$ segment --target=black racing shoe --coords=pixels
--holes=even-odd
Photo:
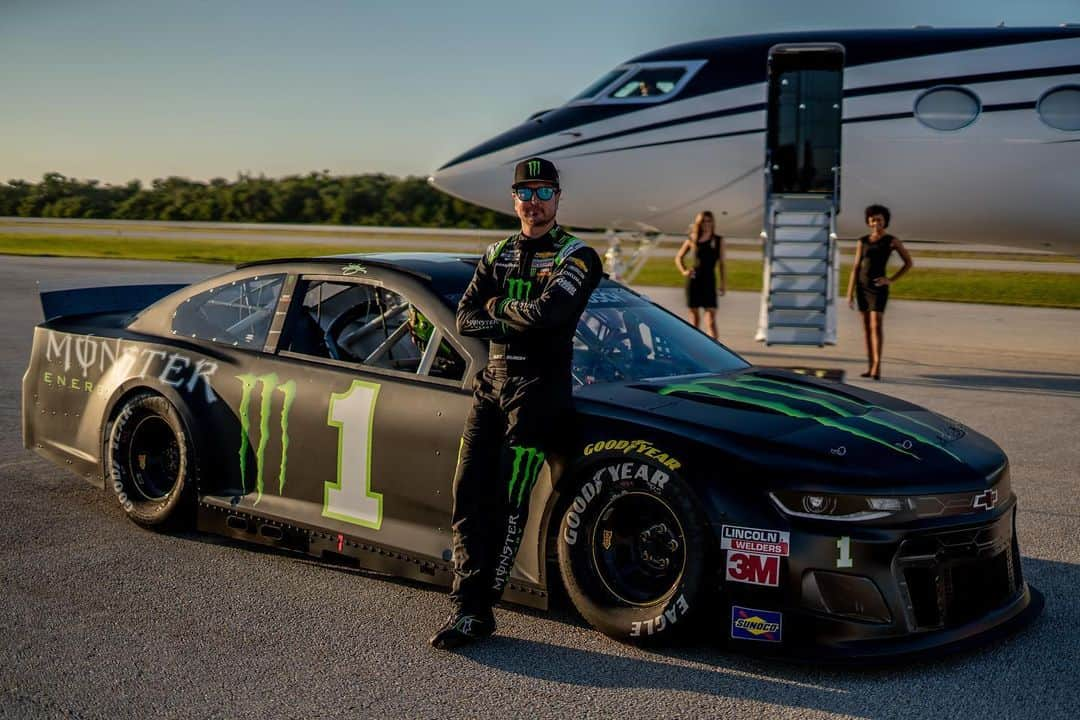
[[[438,649],[449,650],[478,641],[491,635],[495,629],[495,619],[491,612],[478,614],[459,612],[450,615],[442,627],[429,639],[429,644]]]

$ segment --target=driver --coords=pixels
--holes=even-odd
[[[596,252],[555,223],[561,191],[556,166],[543,158],[530,158],[516,165],[513,186],[514,206],[522,231],[490,246],[482,257],[457,309],[457,322],[460,333],[490,341],[487,366],[475,377],[473,405],[465,425],[454,483],[453,534],[453,613],[429,641],[435,648],[450,649],[488,636],[496,629],[492,607],[506,587],[528,515],[529,496],[558,428],[570,420],[572,339],[578,321],[603,272]]]

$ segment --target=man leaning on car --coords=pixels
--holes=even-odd
[[[561,192],[557,168],[544,158],[530,158],[517,164],[512,187],[515,209],[522,231],[490,246],[483,255],[457,309],[457,322],[460,333],[490,341],[487,366],[474,379],[474,402],[465,426],[454,483],[453,534],[454,579],[451,595],[455,610],[430,641],[435,648],[450,649],[486,637],[496,629],[492,607],[506,587],[528,515],[529,496],[559,425],[565,425],[571,411],[571,376],[572,340],[578,320],[603,273],[598,254],[555,222]]]

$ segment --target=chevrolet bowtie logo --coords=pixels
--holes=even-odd
[[[976,509],[989,510],[993,509],[996,504],[998,494],[996,490],[992,489],[989,489],[975,496],[973,502],[973,507]]]

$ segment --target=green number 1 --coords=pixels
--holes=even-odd
[[[371,490],[371,454],[375,407],[380,385],[356,379],[345,393],[332,393],[328,413],[328,425],[338,428],[337,481],[325,482],[323,516],[379,530],[382,520],[382,495]]]

